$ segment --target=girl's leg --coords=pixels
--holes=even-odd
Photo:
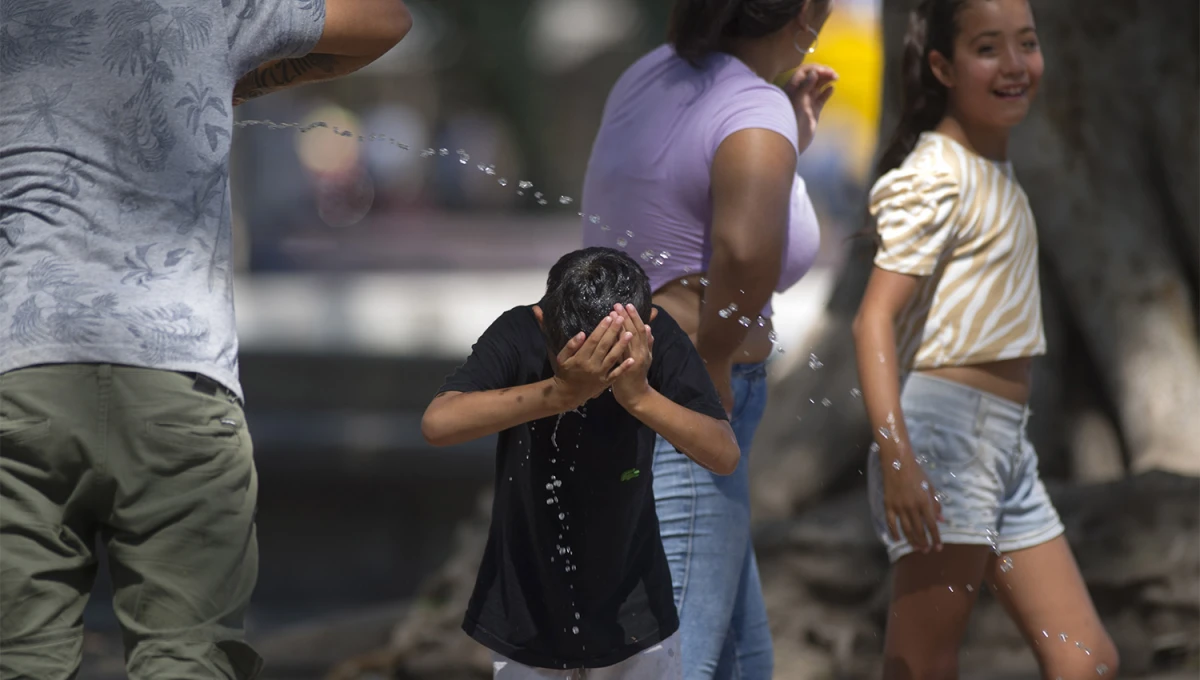
[[[1063,532],[1063,526],[1038,474],[1038,457],[1031,443],[1022,435],[1019,448],[1021,461],[1014,469],[1001,516],[998,547],[1002,556],[991,559],[986,577],[994,587],[997,596],[1034,650],[1045,678],[1049,680],[1091,677],[1114,677],[1118,669],[1118,654],[1096,611]]]
[[[1115,677],[1118,670],[1118,654],[1095,609],[1065,537],[1061,535],[1043,544],[1003,554],[1008,560],[991,556],[986,579],[993,585],[996,596],[1015,621],[1037,656],[1045,680],[1102,677]]]
[[[990,555],[988,546],[947,544],[940,553],[908,553],[894,564],[891,602],[887,620],[884,655],[884,680],[958,680],[958,651],[970,614],[978,595],[977,585],[982,582]]]

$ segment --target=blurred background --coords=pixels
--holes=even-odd
[[[445,678],[489,677],[458,630],[463,594],[472,582],[492,474],[493,439],[435,451],[422,442],[419,416],[444,377],[466,357],[474,340],[501,311],[539,298],[549,265],[581,242],[577,198],[608,89],[624,69],[665,37],[669,0],[407,0],[416,28],[386,58],[344,79],[276,94],[239,107],[232,169],[242,376],[261,480],[259,522],[261,573],[250,621],[252,639],[269,660],[267,678],[318,678],[348,659],[345,676]],[[896,94],[884,84],[906,3],[879,0],[838,0],[812,60],[833,66],[841,79],[800,168],[822,222],[822,252],[811,274],[774,302],[783,358],[772,365],[773,407],[756,449],[756,516],[781,678],[866,678],[878,660],[887,564],[866,525],[861,476],[868,429],[852,392],[855,381],[845,333],[867,270],[848,237],[863,226],[863,199],[881,127],[888,125]],[[1083,540],[1108,526],[1107,541],[1094,550],[1106,563],[1124,550],[1142,551],[1135,580],[1102,584],[1107,616],[1143,612],[1123,622],[1142,637],[1121,639],[1143,674],[1197,673],[1200,542],[1196,540],[1200,458],[1194,438],[1171,461],[1140,466],[1128,436],[1122,393],[1132,386],[1097,369],[1048,361],[1039,393],[1047,411],[1038,443],[1046,476],[1084,509],[1071,530]],[[1075,311],[1087,305],[1069,282],[1084,275],[1050,254],[1043,267],[1068,273],[1049,276],[1048,317],[1059,314],[1051,340],[1094,363],[1107,357],[1089,343],[1105,325]],[[1000,615],[984,606],[971,638],[976,662],[963,665],[972,677],[1030,677],[1031,657]],[[1195,35],[1176,36],[1184,63],[1158,75],[1184,94],[1161,114],[1183,126],[1186,158],[1158,165],[1195,178]],[[103,589],[89,606],[86,678],[121,677],[119,635]],[[1017,161],[1051,185],[1065,162],[1031,135]],[[1050,8],[1050,31],[1062,31],[1060,62],[1106,39],[1068,30],[1070,11]],[[1156,202],[1189,206],[1154,218],[1181,223],[1186,254],[1195,226],[1196,183]],[[1117,528],[1101,513],[1139,494],[1159,501]],[[319,121],[369,138],[362,142],[318,128],[304,134],[252,125],[265,120],[305,124]],[[1195,306],[1195,263],[1178,265],[1187,315]],[[1081,119],[1062,119],[1052,101],[1042,113],[1052,137]],[[1135,28],[1143,39],[1158,25],[1143,15],[1113,19]],[[1197,25],[1195,3],[1169,1],[1158,14],[1179,10]],[[1098,63],[1074,64],[1074,81],[1096,81]],[[1029,188],[1044,229],[1053,208]],[[1185,353],[1195,351],[1194,315],[1184,322]],[[1151,491],[1123,487],[1150,471]],[[1160,594],[1149,614],[1137,586]],[[1143,564],[1152,553],[1175,556],[1153,567]],[[1175,412],[1193,402],[1185,383]],[[1130,315],[1106,322],[1144,323]]]

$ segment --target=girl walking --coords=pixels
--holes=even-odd
[[[897,132],[881,158],[881,175],[869,196],[879,244],[870,281],[854,325],[861,384],[875,436],[869,466],[872,513],[895,570],[885,646],[885,679],[926,680],[958,677],[958,649],[981,582],[987,582],[1032,646],[1046,680],[1116,675],[1118,655],[1095,610],[1063,533],[1063,526],[1038,475],[1038,458],[1026,435],[1032,358],[1045,353],[1038,274],[1038,247],[1035,220],[1007,156],[1009,131],[1024,119],[1041,81],[1044,65],[1028,0],[924,0],[911,17],[904,64],[904,108]]]

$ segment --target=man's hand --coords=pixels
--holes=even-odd
[[[618,304],[614,309],[625,314],[624,329],[625,333],[632,336],[627,346],[625,358],[610,376],[614,395],[619,404],[628,410],[636,409],[639,401],[651,391],[648,381],[648,373],[652,360],[653,337],[650,326],[642,321],[636,307],[627,303],[623,308]]]
[[[625,331],[625,317],[614,311],[600,322],[592,334],[585,339],[583,332],[571,339],[556,357],[555,375],[553,384],[564,411],[572,410],[603,393],[620,373],[613,370],[625,355],[627,347],[634,334]]]

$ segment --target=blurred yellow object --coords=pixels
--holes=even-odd
[[[835,84],[835,92],[822,114],[822,128],[837,138],[837,143],[845,148],[850,172],[861,178],[866,178],[877,141],[882,92],[883,54],[877,13],[864,10],[839,11],[836,6],[820,35],[815,53],[807,57],[806,62],[827,65],[834,69],[840,77]],[[774,80],[776,85],[784,87],[797,69],[791,69]]]

